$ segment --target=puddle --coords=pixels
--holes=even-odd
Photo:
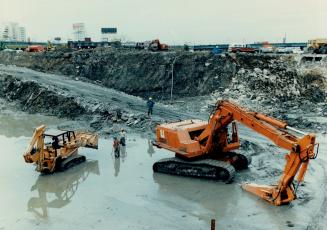
[[[244,229],[273,229],[284,229],[294,225],[294,229],[305,229],[309,225],[313,225],[316,217],[318,222],[324,221],[324,215],[319,217],[318,214],[327,210],[322,205],[325,201],[325,192],[320,189],[326,187],[325,155],[323,155],[326,150],[322,144],[318,160],[313,161],[305,178],[306,182],[304,187],[300,187],[299,198],[289,206],[275,207],[270,205],[256,197],[241,190],[238,184],[249,177],[248,181],[256,180],[255,175],[261,172],[253,168],[238,174],[235,182],[231,184],[226,184],[218,182],[158,174],[154,174],[152,170],[152,164],[159,159],[173,156],[170,152],[152,147],[148,139],[136,134],[128,134],[126,151],[119,158],[115,158],[112,149],[112,139],[100,139],[99,150],[80,149],[80,154],[87,156],[87,162],[63,172],[43,176],[36,172],[33,165],[24,163],[22,155],[29,142],[34,127],[41,122],[46,122],[50,125],[56,126],[62,121],[53,118],[34,115],[12,117],[1,114],[0,119],[0,143],[1,148],[0,174],[1,195],[0,200],[0,229],[71,229],[72,225],[79,229],[210,229],[210,219],[216,219],[217,229],[238,229],[240,225]],[[277,156],[270,156],[270,153],[262,153],[252,159],[255,165],[258,157],[265,157],[268,161],[263,163],[266,167],[270,167],[269,163],[282,169],[284,161],[272,163]],[[249,132],[245,128],[240,128],[240,136],[247,134],[248,139],[262,143],[270,148],[268,142]],[[268,180],[274,184],[280,175]],[[320,137],[326,143],[326,137]]]

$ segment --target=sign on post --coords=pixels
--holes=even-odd
[[[117,33],[117,28],[101,28],[101,33],[104,34],[113,34]]]

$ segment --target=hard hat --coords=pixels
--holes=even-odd
[[[152,100],[152,97],[149,97],[149,100]]]

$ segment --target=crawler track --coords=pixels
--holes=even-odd
[[[158,172],[163,173],[183,176],[203,178],[223,181],[227,182],[231,182],[235,175],[235,170],[233,166],[226,162],[215,160],[209,159],[205,159],[194,161],[187,161],[177,158],[166,158],[154,163],[153,168],[154,172]]]
[[[86,161],[86,157],[84,156],[79,155],[75,155],[75,156],[67,158],[67,159],[62,160],[59,164],[58,170],[61,171],[67,170],[68,169],[74,166]]]

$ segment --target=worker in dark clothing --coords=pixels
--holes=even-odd
[[[155,104],[152,99],[150,96],[147,102],[148,112],[148,116],[152,115],[153,111],[154,104]]]
[[[52,147],[55,151],[56,156],[57,154],[57,149],[59,149],[63,146],[60,146],[58,136],[57,138],[56,136],[52,138],[53,143],[52,141]]]
[[[114,140],[113,145],[115,158],[119,158],[120,156],[120,142],[117,137],[114,137]]]

